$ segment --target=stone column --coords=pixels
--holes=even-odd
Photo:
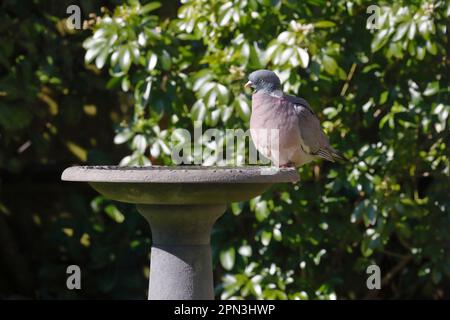
[[[210,238],[211,230],[214,223],[226,210],[226,204],[208,205],[172,205],[140,204],[136,207],[149,223],[152,231],[152,244],[148,300],[169,300],[173,299],[186,300],[197,299],[201,300],[214,299]]]

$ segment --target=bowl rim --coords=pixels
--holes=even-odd
[[[73,166],[65,169],[60,177],[64,181],[93,182],[118,183],[271,183],[296,182],[300,179],[297,171],[294,167],[283,168],[264,166],[238,166],[234,167],[226,166],[187,166],[131,166],[127,167],[119,166]]]

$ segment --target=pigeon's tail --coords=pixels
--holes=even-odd
[[[333,150],[332,155],[334,160],[336,160],[340,162],[348,162],[349,160],[349,159],[345,157],[342,153],[334,149]]]
[[[334,162],[338,161],[339,162],[345,162],[349,161],[344,155],[330,146],[324,149],[321,149],[317,152],[318,156],[319,156],[329,161]]]

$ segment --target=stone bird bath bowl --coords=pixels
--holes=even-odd
[[[161,167],[156,166],[138,167],[95,166],[77,166],[67,168],[62,175],[62,180],[69,181],[87,182],[102,195],[113,200],[136,204],[138,210],[150,224],[152,235],[151,262],[148,298],[160,300],[173,299],[187,300],[196,299],[214,299],[210,241],[210,234],[213,224],[225,211],[228,203],[248,200],[262,193],[274,183],[295,182],[299,179],[297,171],[293,168],[273,168],[252,166],[248,167],[204,167],[195,166]]]

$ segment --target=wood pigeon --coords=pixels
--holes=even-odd
[[[250,87],[254,89],[252,97],[252,108],[250,122],[250,131],[252,139],[258,151],[272,161],[274,165],[281,167],[295,166],[299,167],[318,158],[322,158],[333,162],[337,160],[346,160],[338,151],[331,147],[328,138],[322,130],[320,123],[307,101],[302,98],[285,94],[282,92],[280,80],[276,74],[269,70],[258,70],[251,73],[245,87]]]

